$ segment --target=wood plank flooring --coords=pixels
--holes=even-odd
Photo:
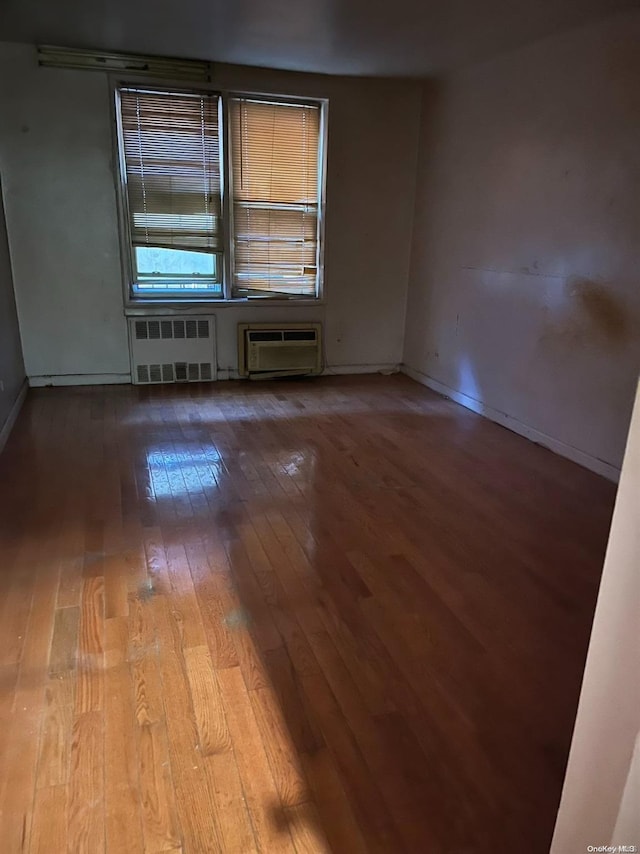
[[[402,376],[153,388],[107,387],[32,390],[0,462],[0,846],[3,853],[108,854],[237,852],[481,854],[498,851],[547,853],[558,804],[614,497],[614,485],[435,395]]]

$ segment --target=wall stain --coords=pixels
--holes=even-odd
[[[623,302],[606,285],[584,278],[569,280],[570,295],[577,300],[584,314],[593,329],[598,331],[602,335],[611,343],[623,342],[629,337],[630,329],[630,318]]]
[[[611,284],[584,277],[571,277],[564,282],[565,298],[564,317],[550,320],[547,329],[541,337],[541,343],[560,340],[572,345],[586,345],[598,342],[608,347],[623,346],[633,334],[633,326],[631,314],[626,304],[614,293]]]

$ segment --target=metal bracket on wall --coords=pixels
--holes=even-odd
[[[38,49],[38,63],[42,66],[84,70],[94,70],[106,72],[131,72],[137,75],[159,78],[188,80],[210,82],[212,71],[212,62],[120,53],[105,53],[45,45],[40,45]]]

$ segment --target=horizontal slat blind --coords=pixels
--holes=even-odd
[[[316,295],[318,247],[318,161],[320,109],[317,105],[286,104],[235,98],[230,105],[233,180],[234,262],[233,291],[238,296],[255,294]]]
[[[120,93],[122,136],[132,245],[192,250],[218,251],[222,249],[220,185],[220,154],[218,116],[218,95],[158,92],[136,89],[122,89]]]

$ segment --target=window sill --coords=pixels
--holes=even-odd
[[[146,299],[127,302],[124,307],[124,316],[159,315],[187,315],[208,314],[221,308],[253,308],[312,307],[323,306],[327,303],[323,298],[313,299],[290,299],[286,300],[264,299],[236,299],[232,300],[218,299],[212,299],[204,301],[188,300],[158,300],[146,298]]]

